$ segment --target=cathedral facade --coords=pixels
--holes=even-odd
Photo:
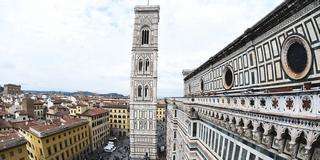
[[[184,78],[184,97],[167,98],[167,159],[176,160],[188,159],[249,160],[270,160],[274,159],[281,160],[291,159],[306,160],[318,160],[320,156],[320,31],[320,2],[316,0],[297,1],[293,0],[286,0],[252,27],[248,29],[239,37],[196,69],[183,72]]]
[[[141,159],[143,158],[156,159],[157,155],[157,138],[156,131],[157,127],[156,124],[157,116],[156,118],[157,104],[157,69],[158,47],[158,38],[159,6],[153,5],[147,5],[143,6],[136,6],[134,10],[135,11],[134,28],[133,34],[131,76],[130,109],[130,157],[133,159]]]

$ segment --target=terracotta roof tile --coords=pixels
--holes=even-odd
[[[41,121],[32,121],[24,123],[20,123],[19,125],[16,125],[25,130],[27,130],[32,133],[38,137],[43,137],[47,136],[60,132],[66,128],[70,128],[84,124],[89,122],[86,120],[69,116],[63,116],[59,119],[57,119],[50,121],[43,122]]]
[[[21,115],[28,115],[27,111],[23,110],[19,110],[15,111],[15,113],[19,113]]]
[[[11,114],[6,111],[1,109],[0,110],[0,116],[9,115]]]
[[[4,150],[6,150],[13,147],[22,145],[27,143],[27,141],[16,131],[12,129],[13,130],[1,131],[0,134],[0,152]]]
[[[94,107],[94,108],[89,109],[85,112],[80,115],[87,116],[94,116],[106,113],[109,112],[107,110],[102,108],[98,108]]]
[[[5,120],[0,119],[0,128],[12,128],[12,127],[11,123]]]
[[[36,101],[35,100],[34,105],[43,105],[45,103],[41,101]]]

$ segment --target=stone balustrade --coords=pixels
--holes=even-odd
[[[266,114],[271,115],[277,115],[296,118],[309,119],[320,120],[320,91],[306,91],[302,92],[280,93],[266,94],[268,93],[254,94],[230,95],[213,96],[192,98],[190,97],[184,97],[170,98],[173,100],[180,101],[187,104],[198,104],[211,106],[216,107],[236,110],[254,113]]]
[[[318,157],[320,152],[319,143],[320,145],[320,104],[319,91],[309,91],[307,92],[281,93],[277,94],[252,94],[242,95],[199,97],[194,98],[186,97],[181,97],[169,98],[168,101],[176,105],[179,110],[188,111],[189,116],[197,115],[200,120],[207,121],[232,132],[240,135],[247,139],[254,141],[268,149],[274,150],[280,154],[284,154],[288,155],[293,159],[308,159]]]

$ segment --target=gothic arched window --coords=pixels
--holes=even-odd
[[[149,69],[150,63],[148,58],[145,63],[145,70],[148,71],[149,71]]]
[[[148,95],[148,86],[145,86],[144,93],[145,94],[144,97],[147,97]]]
[[[142,40],[141,38],[142,42],[141,40],[142,44],[142,45],[147,44],[149,44],[149,30],[147,28],[143,28],[145,29],[142,29],[141,36]]]
[[[138,97],[142,97],[142,86],[140,84],[138,87]]]
[[[201,78],[200,85],[200,89],[202,93],[204,90],[204,83],[202,79]]]
[[[143,61],[140,59],[139,58],[138,67],[139,72],[141,72],[143,67]]]

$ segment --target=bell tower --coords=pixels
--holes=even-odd
[[[142,6],[136,6],[134,10],[135,12],[133,39],[132,49],[131,72],[131,76],[130,109],[130,157],[133,159],[141,159],[147,156],[151,159],[156,159],[157,155],[157,146],[156,123],[157,86],[157,69],[158,47],[158,33],[159,13],[160,7],[157,5],[144,5]]]

